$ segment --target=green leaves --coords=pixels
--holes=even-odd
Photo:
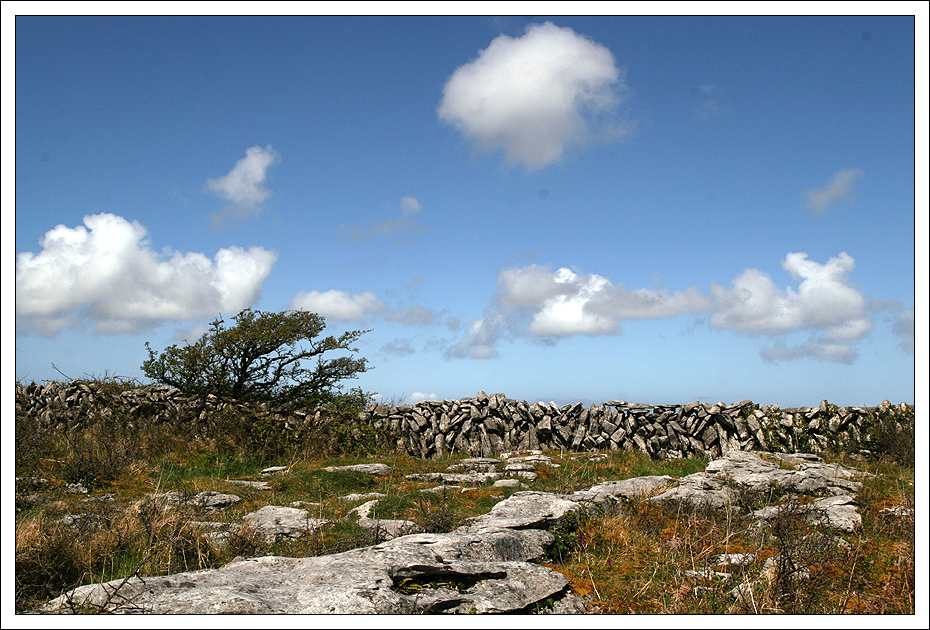
[[[348,355],[324,359],[323,354],[335,351],[358,352],[352,345],[365,331],[349,331],[338,337],[318,338],[326,325],[322,316],[305,311],[264,312],[246,308],[234,317],[235,325],[229,328],[221,317],[213,321],[209,331],[195,342],[183,346],[171,345],[159,355],[146,343],[150,358],[142,364],[143,373],[157,382],[177,388],[186,394],[204,397],[211,394],[224,399],[284,404],[315,405],[330,399],[342,380],[355,377],[368,369],[366,359]]]

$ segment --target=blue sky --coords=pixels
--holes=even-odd
[[[915,148],[914,17],[37,17],[15,20],[15,123],[4,96],[4,171],[15,151],[15,315],[5,299],[4,323],[15,318],[15,378],[25,381],[108,375],[141,378],[147,340],[157,349],[198,336],[212,319],[249,307],[273,311],[302,307],[324,315],[328,333],[370,328],[357,345],[373,369],[348,384],[393,400],[456,399],[484,390],[526,400],[671,402],[751,400],[785,406],[915,401],[915,363],[926,364],[925,348],[915,340],[915,284],[926,298],[926,182],[917,187],[924,210],[915,212],[915,151],[926,169],[926,126],[919,126]],[[926,114],[926,83],[918,83],[918,105]]]

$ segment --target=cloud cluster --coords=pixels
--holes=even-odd
[[[316,313],[328,320],[341,322],[364,319],[370,315],[384,311],[385,306],[372,291],[368,291],[353,295],[345,291],[337,290],[330,290],[323,292],[315,290],[308,292],[301,291],[293,299],[289,308],[295,310],[304,310]]]
[[[848,363],[855,359],[856,354],[852,344],[872,329],[872,321],[868,318],[866,298],[848,281],[847,275],[855,267],[853,258],[844,252],[823,264],[808,260],[806,253],[789,253],[781,266],[800,282],[797,289],[779,289],[768,275],[754,269],[748,269],[734,280],[730,290],[713,284],[710,291],[715,303],[715,311],[710,321],[711,327],[770,335],[778,335],[804,330],[813,332],[815,338],[810,344],[792,349],[772,349],[762,356],[771,359],[787,359],[807,355]]]
[[[97,332],[131,332],[168,320],[183,320],[236,312],[256,302],[277,255],[260,247],[245,249],[234,247],[220,249],[211,260],[201,253],[155,252],[148,245],[146,228],[111,213],[84,216],[83,225],[72,228],[60,225],[47,232],[40,241],[42,249],[38,254],[28,252],[16,254],[16,311],[18,328],[52,336],[64,329],[79,327],[87,320],[93,320]]]
[[[826,185],[819,188],[810,188],[803,193],[807,206],[817,214],[824,214],[829,207],[841,201],[851,201],[853,197],[853,184],[865,174],[859,168],[851,168],[841,170],[834,173]]]
[[[544,267],[530,265],[525,267],[504,269],[499,274],[494,304],[485,313],[483,318],[474,320],[468,326],[464,337],[446,353],[451,357],[490,358],[497,356],[496,346],[499,339],[507,335],[525,334],[538,339],[548,340],[575,335],[595,336],[621,333],[622,320],[665,318],[687,313],[696,313],[706,310],[711,303],[697,288],[671,293],[664,290],[639,289],[631,290],[598,274],[579,274],[567,268],[561,268],[553,272]]]
[[[515,38],[503,34],[497,37],[472,61],[456,69],[445,84],[438,112],[440,119],[452,124],[480,150],[503,151],[508,164],[521,164],[530,172],[558,161],[569,147],[586,144],[596,138],[621,134],[621,126],[612,121],[625,86],[623,73],[617,66],[610,50],[566,27],[562,28],[547,22],[528,26],[523,36]]]
[[[222,213],[212,215],[214,224],[220,227],[227,219],[240,220],[257,213],[261,204],[273,193],[263,186],[267,178],[267,171],[278,159],[278,155],[270,145],[264,148],[256,146],[247,149],[245,157],[239,160],[230,172],[226,176],[207,180],[206,189],[233,204]]]
[[[711,327],[777,338],[778,342],[760,353],[767,360],[787,360],[805,357],[848,363],[857,358],[854,344],[872,329],[865,297],[847,280],[855,261],[845,252],[823,264],[809,260],[806,253],[789,253],[781,265],[799,284],[796,288],[779,289],[768,275],[756,269],[747,269],[732,281],[731,289],[712,284],[708,296],[695,287],[673,292],[649,289],[629,289],[597,274],[581,274],[564,267],[553,271],[536,265],[500,271],[494,301],[481,318],[471,321],[461,339],[447,350],[447,357],[490,358],[498,356],[497,345],[501,338],[523,335],[547,341],[574,335],[596,336],[622,333],[623,320],[670,318],[685,314],[712,313],[709,322]],[[797,332],[811,333],[809,343],[788,347],[782,337]],[[906,344],[907,329],[906,314],[900,326]]]
[[[708,301],[696,288],[674,293],[645,289],[629,290],[621,284],[614,285],[605,277],[595,274],[580,275],[567,268],[561,268],[554,272],[535,265],[517,269],[505,269],[500,272],[498,280],[497,302],[504,312],[522,311],[531,313],[531,321],[528,328],[529,333],[538,337],[561,337],[579,334],[591,336],[620,333],[622,320],[672,317],[684,313],[700,312],[708,307]]]

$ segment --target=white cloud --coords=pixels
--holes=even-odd
[[[491,359],[499,356],[496,347],[498,341],[507,331],[508,323],[503,315],[490,308],[483,318],[472,320],[467,326],[465,336],[456,344],[445,351],[446,358],[462,358]]]
[[[419,392],[415,392],[409,396],[408,400],[410,404],[415,404],[422,401],[427,400],[436,401],[434,400],[439,400],[436,394],[434,393],[427,394]]]
[[[595,336],[621,333],[622,320],[671,317],[682,314],[702,312],[710,306],[710,302],[696,287],[674,293],[646,289],[628,290],[621,285],[614,285],[605,277],[595,274],[580,275],[567,268],[561,268],[553,272],[536,264],[525,267],[505,269],[500,272],[494,304],[483,317],[470,323],[463,338],[447,352],[447,357],[492,358],[497,356],[496,346],[499,339],[506,334],[528,334],[539,339],[550,339],[576,335]]]
[[[183,320],[241,311],[256,301],[277,257],[274,252],[256,246],[247,250],[237,247],[221,248],[211,260],[201,253],[155,252],[149,247],[146,228],[111,213],[84,216],[83,225],[73,228],[60,225],[46,233],[40,241],[42,249],[37,255],[29,252],[16,254],[16,308],[18,325],[48,335],[54,335],[64,329],[80,326],[87,319],[94,320],[97,332],[130,332],[167,320]]]
[[[532,265],[524,268],[503,270],[499,276],[497,301],[504,310],[517,309],[532,312],[532,320],[528,330],[532,335],[558,337],[578,334],[595,335],[620,333],[621,320],[663,318],[706,310],[711,303],[695,288],[673,293],[647,289],[628,290],[622,284],[614,285],[606,278],[597,274],[579,275],[567,268],[561,268],[553,273],[542,267]]]
[[[822,214],[831,206],[843,200],[849,201],[853,200],[853,184],[865,174],[858,168],[842,169],[834,173],[826,185],[820,188],[811,188],[805,191],[803,195],[808,207],[818,214]]]
[[[492,358],[497,356],[497,344],[503,336],[527,335],[548,343],[558,338],[575,335],[594,336],[620,334],[623,320],[660,319],[711,311],[710,327],[775,337],[805,331],[812,334],[810,343],[788,348],[781,339],[774,347],[763,349],[762,354],[766,360],[785,360],[809,356],[836,362],[852,362],[858,355],[853,345],[870,332],[873,325],[867,314],[867,300],[849,281],[847,276],[854,268],[854,260],[844,252],[822,264],[809,260],[806,253],[789,253],[781,265],[800,284],[782,290],[776,286],[769,275],[755,269],[747,269],[733,280],[731,289],[712,284],[709,297],[695,287],[673,292],[641,288],[632,290],[599,274],[582,274],[565,267],[553,271],[536,265],[500,270],[495,299],[482,318],[471,321],[461,339],[445,353],[448,358]],[[908,325],[905,315],[897,331],[908,342]],[[911,316],[909,337],[913,339],[913,322]]]
[[[472,61],[456,69],[444,86],[442,101],[438,109],[439,118],[452,124],[481,150],[504,151],[506,161],[511,164],[521,164],[528,170],[535,170],[558,161],[569,147],[585,144],[598,137],[609,137],[621,133],[621,126],[610,123],[625,88],[623,72],[618,68],[610,49],[568,29],[547,22],[528,26],[523,36],[515,38],[503,34],[497,37]]]
[[[383,311],[385,307],[372,291],[352,295],[345,291],[333,290],[322,292],[314,290],[309,292],[299,292],[291,302],[290,309],[310,311],[320,315],[329,320],[336,321],[346,321],[362,319],[371,314]]]
[[[402,209],[402,213],[404,217],[409,216],[418,212],[422,209],[420,202],[415,197],[405,196],[401,198],[400,204]]]
[[[231,171],[225,176],[207,181],[207,189],[234,205],[223,214],[213,214],[214,224],[221,224],[225,218],[242,219],[258,212],[259,206],[273,193],[263,186],[267,178],[267,171],[279,158],[270,145],[264,148],[256,145],[246,150],[246,157],[239,160]]]
[[[851,344],[872,330],[872,322],[867,318],[867,300],[845,277],[854,267],[854,259],[844,252],[823,264],[808,260],[806,253],[789,253],[781,265],[792,277],[801,281],[797,288],[779,289],[767,274],[755,269],[748,269],[734,280],[732,290],[712,284],[711,293],[715,303],[715,311],[710,321],[711,327],[775,336],[801,330],[809,330],[820,336],[811,343],[793,348],[779,346],[763,352],[763,356],[772,360],[812,356],[830,361],[851,362],[856,356]]]

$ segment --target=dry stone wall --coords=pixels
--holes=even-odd
[[[894,407],[887,400],[877,407],[839,407],[823,401],[819,407],[781,408],[776,405],[760,405],[747,400],[732,404],[692,402],[685,404],[658,405],[613,401],[585,406],[581,403],[560,406],[553,403],[517,401],[499,393],[478,392],[476,397],[393,406],[372,403],[359,417],[360,421],[396,436],[397,450],[413,456],[427,458],[458,451],[482,458],[516,450],[555,449],[574,451],[636,449],[658,460],[695,456],[716,458],[730,451],[755,450],[778,452],[818,452],[829,449],[862,452],[870,447],[870,432],[877,416],[889,413],[914,414],[904,402]],[[45,429],[78,428],[117,412],[123,417],[138,418],[157,423],[196,423],[215,411],[235,412],[245,406],[209,398],[202,400],[183,396],[178,390],[161,386],[138,387],[121,391],[100,384],[81,382],[16,385],[16,413],[33,415]],[[284,413],[263,407],[257,411],[296,432],[311,426],[327,411]]]
[[[823,401],[820,406],[782,409],[775,405],[759,405],[747,400],[732,404],[691,402],[687,404],[654,405],[619,401],[610,401],[585,407],[580,403],[560,407],[554,403],[516,401],[503,395],[480,392],[474,397],[450,401],[423,401],[414,405],[371,405],[361,419],[398,435],[398,449],[417,457],[434,457],[445,452],[465,452],[475,456],[487,456],[515,450],[556,449],[575,451],[604,450],[638,450],[658,460],[695,456],[715,458],[730,451],[757,450],[780,452],[819,452],[829,448],[857,452],[865,451],[869,443],[869,432],[877,413],[890,412],[893,406],[886,400],[878,407],[839,407]],[[910,414],[907,404],[901,403],[896,410]]]

